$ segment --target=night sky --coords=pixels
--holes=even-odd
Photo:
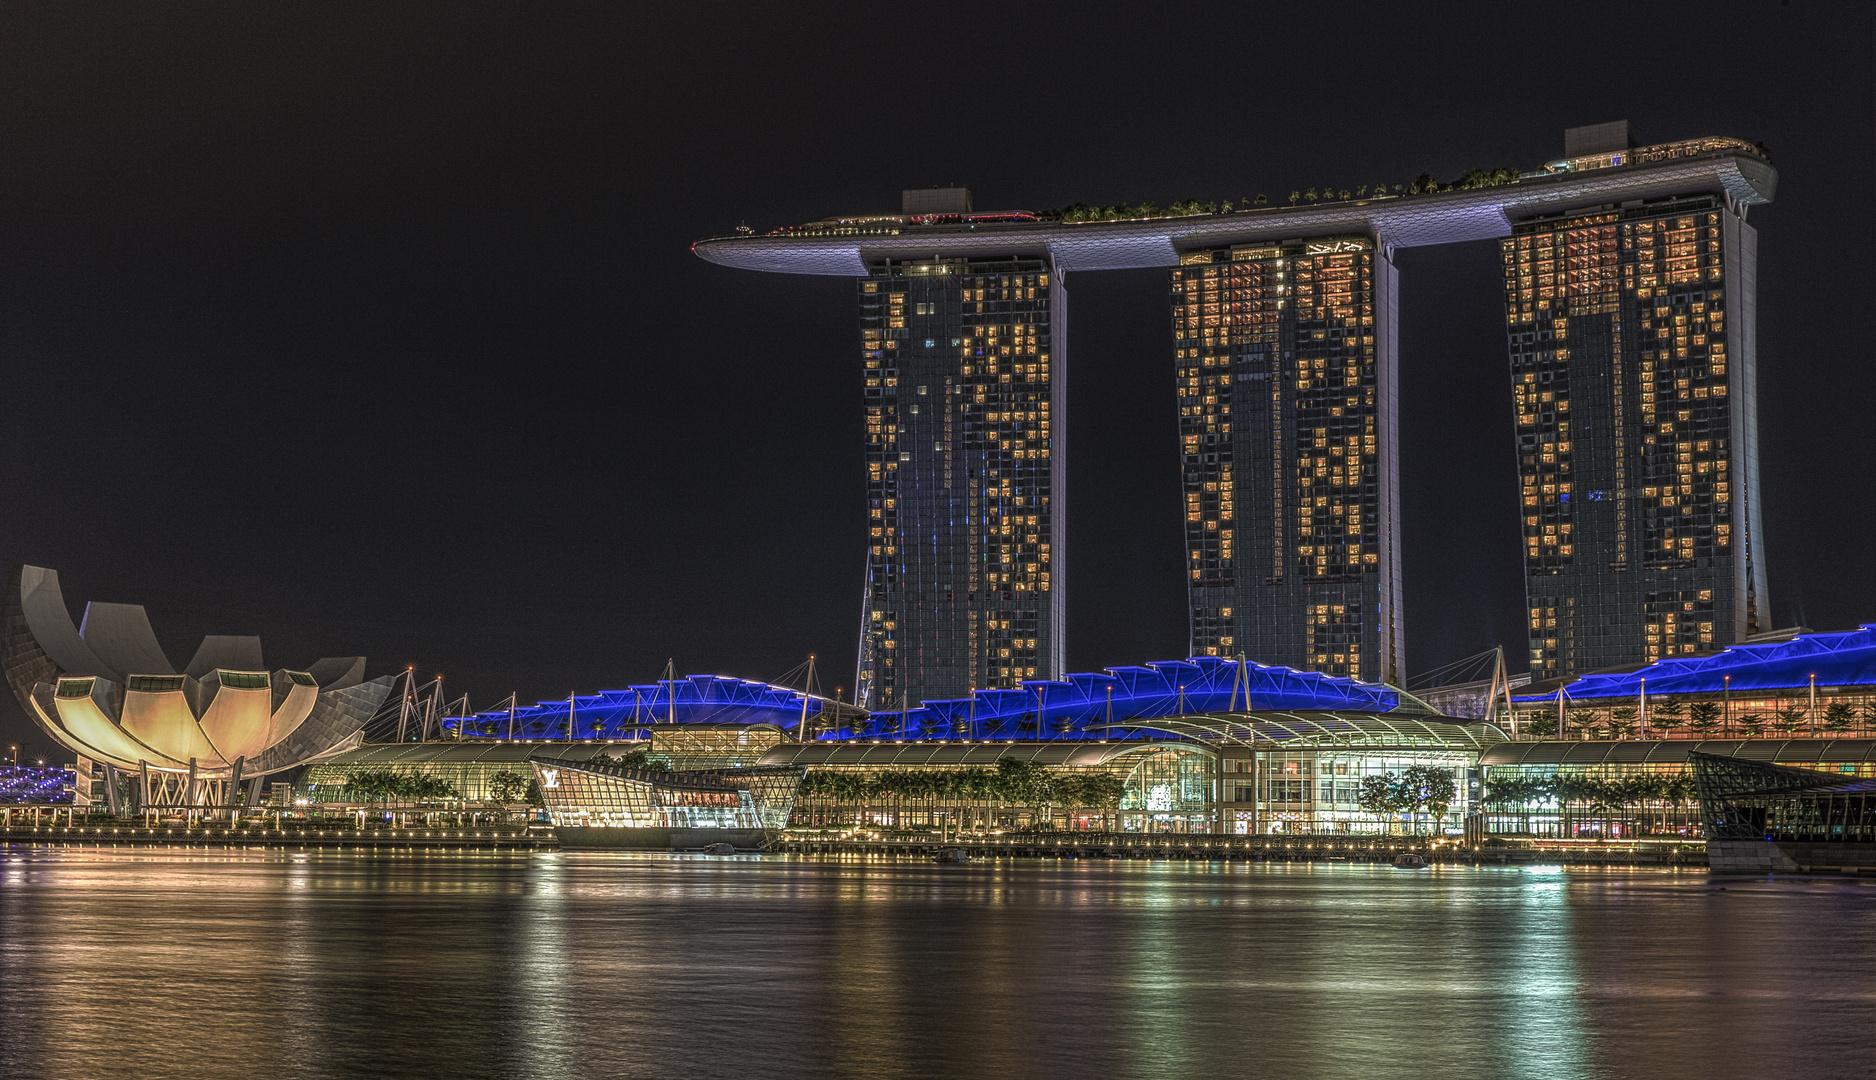
[[[1627,118],[1644,143],[1729,134],[1767,143],[1782,174],[1776,203],[1750,211],[1760,235],[1760,434],[1772,622],[1838,630],[1876,619],[1872,318],[1876,120],[1871,6],[1799,4],[1352,5],[869,5],[843,13],[828,5],[13,5],[0,12],[0,505],[0,557],[58,568],[76,618],[85,599],[143,603],[178,665],[205,633],[259,633],[273,667],[362,652],[374,670],[441,672],[479,708],[648,681],[664,668],[771,679],[818,652],[830,685],[852,686],[864,551],[861,384],[852,281],[723,270],[690,254],[694,239],[848,212],[896,211],[901,187],[966,183],[980,210],[1257,195],[1536,164],[1561,155],[1564,127]],[[1402,253],[1402,434],[1408,669],[1417,673],[1502,642],[1518,667],[1524,646],[1512,413],[1495,242]],[[1068,663],[1074,670],[1184,656],[1186,648],[1175,408],[1164,270],[1071,277]],[[52,753],[7,694],[0,733]]]

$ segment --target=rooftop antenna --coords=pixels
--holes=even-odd
[[[508,700],[508,738],[511,743],[514,739],[514,731],[516,707],[516,698],[519,692],[511,692],[511,696]]]
[[[676,682],[674,662],[674,658],[668,658],[665,673],[666,684],[668,689],[667,694],[668,705],[667,712],[667,722],[675,725],[675,686]]]

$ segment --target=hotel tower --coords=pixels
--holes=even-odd
[[[1767,595],[1759,494],[1756,421],[1756,232],[1746,221],[1747,205],[1726,192],[1694,189],[1673,197],[1629,200],[1518,219],[1501,245],[1517,439],[1531,670],[1535,681],[1716,649],[1759,633]],[[1658,148],[1631,148],[1625,123],[1571,131],[1567,157],[1587,168],[1639,163]]]
[[[1245,244],[1186,252],[1170,277],[1193,655],[1233,656],[1372,681],[1402,681],[1393,313],[1398,289],[1396,270],[1374,237],[1356,234],[1270,244]]]
[[[876,711],[914,707],[923,700],[964,697],[973,689],[1017,687],[1023,679],[1053,678],[1062,668],[1061,524],[1063,383],[1059,377],[1063,288],[1041,244],[1031,253],[874,259],[858,283],[867,447],[868,548],[855,701]],[[906,191],[907,217],[975,219],[966,189]]]
[[[1501,242],[1519,452],[1531,661],[1537,679],[1716,648],[1753,634],[1766,603],[1753,407],[1754,239],[1746,209],[1772,200],[1778,176],[1760,147],[1720,136],[1633,148],[1624,122],[1569,131],[1565,157],[1528,172],[1470,173],[1455,184],[1349,192],[1296,206],[1125,208],[1071,215],[975,211],[964,188],[905,191],[900,213],[845,216],[696,242],[696,254],[717,264],[759,271],[846,276],[857,281],[866,429],[867,549],[856,683],[859,704],[883,711],[1056,677],[1065,671],[1065,282],[1091,271],[1169,267],[1191,652],[1399,684],[1405,679],[1397,412],[1398,250],[1490,238]]]

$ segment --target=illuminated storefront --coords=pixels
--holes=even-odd
[[[1772,739],[1670,739],[1514,741],[1490,747],[1480,757],[1485,790],[1480,805],[1487,833],[1569,839],[1698,838],[1702,834],[1693,764],[1699,757],[1725,759],[1748,769],[1754,765],[1821,771],[1843,780],[1876,778],[1876,738]]]
[[[799,769],[773,768],[677,773],[631,769],[585,762],[555,762],[535,760],[531,766],[552,823],[559,828],[748,829],[777,829],[787,822],[801,775]]]
[[[1461,724],[1434,717],[1397,714],[1259,712],[1170,718],[1154,721],[1154,726],[1206,742],[1216,753],[1216,798],[1210,829],[1223,833],[1333,835],[1445,830],[1457,832],[1476,800],[1479,753],[1505,740],[1502,732],[1489,724]],[[1410,779],[1430,781],[1437,772],[1450,783],[1450,798],[1413,801],[1402,796]],[[1374,781],[1393,794],[1393,802],[1377,797]]]

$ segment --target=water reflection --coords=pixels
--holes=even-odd
[[[12,850],[0,857],[0,1076],[686,1076],[1359,1077],[1417,1076],[1546,1077],[1847,1074],[1868,1059],[1867,1015],[1876,997],[1876,886],[1851,880],[1724,881],[1703,874],[1500,868],[1407,872],[1359,866],[1062,863],[964,865],[614,855],[381,857],[316,853]]]

